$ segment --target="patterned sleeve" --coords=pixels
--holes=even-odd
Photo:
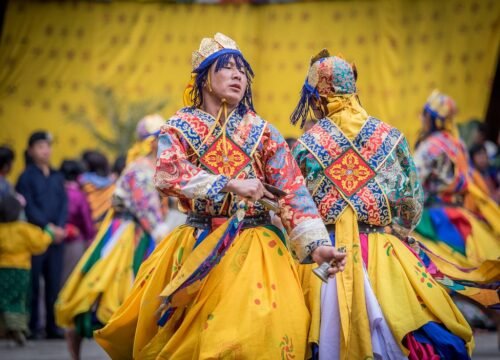
[[[155,239],[161,237],[158,229],[162,229],[163,225],[163,213],[160,198],[153,184],[152,179],[153,172],[149,166],[136,162],[127,167],[122,175],[117,182],[116,188],[114,193],[113,200],[115,207],[119,203],[135,216],[145,231],[152,235]]]
[[[327,231],[305,184],[303,176],[284,139],[273,126],[268,125],[262,140],[263,161],[265,170],[266,181],[288,193],[280,202],[281,212],[280,216],[283,224],[289,235],[293,255],[303,263],[312,263],[311,254],[314,249],[322,245],[331,245]]]
[[[188,160],[188,153],[192,151],[187,143],[178,133],[175,129],[168,126],[163,128],[159,138],[156,171],[154,178],[154,183],[159,192],[166,196],[172,196],[184,199],[207,198],[212,198],[223,190],[230,179],[223,175],[214,175],[209,173],[194,165]]]
[[[398,237],[402,238],[406,238],[419,222],[422,214],[424,195],[422,187],[419,180],[415,164],[411,155],[407,141],[403,138],[396,148],[394,153],[390,155],[383,170],[377,178],[382,184],[385,184],[384,189],[391,206],[392,220],[391,228]]]

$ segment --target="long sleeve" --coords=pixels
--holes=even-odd
[[[23,238],[26,242],[29,252],[33,255],[38,255],[44,253],[52,241],[49,235],[44,231],[37,227],[27,223],[22,223],[20,232]]]
[[[25,210],[26,216],[29,222],[43,228],[49,223],[47,216],[37,205],[34,198],[33,189],[32,185],[30,184],[30,180],[27,173],[23,173],[20,177],[16,186],[16,191],[22,195],[26,201],[26,205]]]
[[[80,196],[79,205],[80,203],[79,210],[81,222],[81,230],[83,238],[87,241],[90,241],[95,235],[95,228],[92,219],[92,215],[91,211],[90,206],[84,194],[81,191]]]
[[[148,165],[144,163],[144,159],[140,159],[126,168],[124,172],[117,182],[113,200],[115,204],[119,203],[135,216],[145,231],[149,233],[154,237],[163,223],[163,216],[161,203],[159,195],[152,181],[153,169]]]
[[[380,175],[376,178],[383,187],[391,206],[392,222],[391,226],[396,235],[402,238],[406,238],[416,226],[420,220],[423,209],[424,193],[418,177],[417,170],[409,149],[406,139],[403,139],[398,145],[395,151],[387,161],[387,165],[382,169]]]
[[[280,200],[281,211],[280,215],[283,224],[290,238],[292,253],[303,263],[312,262],[310,255],[315,248],[322,245],[331,245],[327,231],[305,184],[303,176],[284,139],[273,126],[268,125],[268,132],[263,136],[262,143],[264,171],[267,182],[283,190],[289,194]]]
[[[213,175],[194,165],[189,159],[189,152],[193,151],[188,145],[173,128],[167,127],[163,129],[159,138],[157,164],[156,171],[154,178],[154,183],[159,192],[166,196],[174,196],[182,199],[211,198],[220,193],[229,181],[229,178],[223,175]]]

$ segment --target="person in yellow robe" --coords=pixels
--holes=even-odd
[[[473,346],[472,332],[465,319],[453,303],[446,290],[435,281],[418,255],[415,241],[408,236],[420,219],[423,205],[423,193],[405,137],[395,128],[369,115],[361,105],[356,88],[357,71],[354,66],[337,56],[331,56],[326,49],[312,58],[299,103],[291,117],[292,123],[301,122],[302,127],[311,109],[319,120],[312,128],[299,138],[292,151],[306,180],[309,190],[330,233],[332,244],[347,250],[347,265],[344,271],[323,284],[316,278],[311,276],[308,267],[301,265],[299,269],[312,318],[309,340],[313,345],[312,357],[323,359],[469,359]]]
[[[96,332],[95,339],[113,359],[301,359],[305,356],[309,317],[291,254],[303,262],[313,262],[312,257],[319,263],[335,261],[327,272],[331,275],[342,269],[344,256],[330,245],[327,232],[304,184],[304,180],[284,139],[275,128],[257,115],[254,110],[251,89],[252,70],[233,40],[219,32],[215,37],[203,39],[199,49],[193,53],[193,80],[184,99],[190,104],[169,119],[160,136],[155,185],[162,194],[177,197],[188,214],[187,223],[177,228],[163,241],[141,268],[131,294],[103,329]],[[282,232],[272,224],[268,208],[277,209],[292,244],[290,253]]]
[[[91,337],[94,330],[103,326],[124,300],[130,291],[140,265],[152,252],[157,241],[161,240],[167,233],[163,208],[158,194],[153,183],[158,136],[164,121],[159,115],[152,115],[144,118],[138,122],[136,134],[139,141],[129,150],[126,168],[117,181],[112,200],[112,208],[107,214],[95,239],[70,275],[58,297],[55,307],[56,322],[61,327],[67,329],[66,334],[69,349],[73,359],[80,359],[80,347],[82,339]]]
[[[426,101],[422,113],[422,131],[415,150],[415,161],[420,179],[425,191],[425,207],[422,218],[416,229],[424,250],[440,272],[456,282],[451,288],[461,294],[486,306],[491,306],[500,303],[497,292],[500,279],[500,209],[491,197],[488,188],[480,174],[471,165],[466,146],[459,137],[454,123],[457,107],[454,100],[449,96],[435,90]]]

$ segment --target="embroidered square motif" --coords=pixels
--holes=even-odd
[[[325,174],[337,187],[340,190],[348,197],[350,197],[358,191],[369,181],[376,175],[375,173],[361,156],[351,148],[350,148],[325,169]]]
[[[226,155],[225,155],[223,138],[220,136],[207,150],[204,155],[200,158],[200,162],[215,174],[220,175],[224,175],[230,177],[234,177],[242,170],[243,170],[250,161],[250,157],[237,145],[230,139],[226,137]]]

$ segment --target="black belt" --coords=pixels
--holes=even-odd
[[[188,213],[186,224],[193,227],[200,229],[207,230],[211,230],[215,219],[215,222],[221,223],[228,219],[228,217],[219,216],[215,216],[204,214]],[[269,213],[264,213],[259,215],[253,216],[246,216],[242,221],[242,229],[254,228],[256,227],[270,225],[272,224],[271,219]]]
[[[379,226],[365,223],[361,222],[358,222],[358,229],[359,233],[367,234],[372,233],[386,233],[385,226]],[[328,224],[327,227],[328,232],[331,232],[335,230],[335,224]]]

